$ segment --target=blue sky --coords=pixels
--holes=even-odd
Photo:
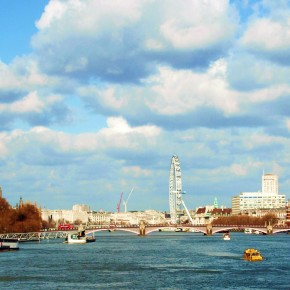
[[[76,203],[88,204],[94,210],[115,211],[121,191],[126,198],[133,186],[134,191],[128,203],[128,210],[169,210],[168,193],[169,168],[172,155],[177,154],[181,162],[183,188],[187,193],[184,198],[188,208],[212,204],[216,196],[220,205],[231,206],[231,197],[243,191],[260,191],[262,172],[278,174],[279,178],[279,191],[289,198],[290,180],[290,1],[251,1],[150,0],[103,1],[88,0],[0,1],[0,182],[4,195],[11,204],[16,204],[20,196],[43,207],[51,209],[69,209]]]

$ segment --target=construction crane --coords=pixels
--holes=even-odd
[[[120,199],[118,204],[117,205],[117,212],[120,213],[120,206],[122,201],[123,191],[120,196]]]
[[[123,203],[124,207],[124,211],[126,214],[127,210],[127,204],[130,197],[134,189],[134,187],[133,187],[130,192],[126,201],[124,199]]]

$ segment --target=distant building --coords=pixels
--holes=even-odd
[[[273,174],[264,174],[262,177],[262,192],[242,192],[237,196],[232,197],[232,214],[234,215],[246,213],[246,212],[259,209],[266,209],[270,210],[279,209],[285,208],[286,204],[286,199],[285,195],[278,195],[278,176]]]
[[[289,227],[290,225],[290,201],[289,199],[286,207],[286,223]]]
[[[54,210],[42,209],[41,211],[42,219],[47,221],[54,220],[57,224],[65,222],[74,223],[77,219],[89,226],[98,225],[108,225],[112,224],[121,225],[139,225],[140,221],[144,221],[148,224],[158,224],[167,223],[168,221],[165,216],[164,212],[154,211],[156,210],[150,210],[131,212],[122,212],[118,213],[110,212],[106,212],[102,210],[98,211],[90,211],[89,206],[85,205],[74,205],[72,210]]]
[[[212,221],[220,217],[228,216],[231,215],[232,209],[230,208],[225,208],[222,206],[221,208],[217,208],[215,203],[214,206],[209,206],[201,207],[197,208],[195,213],[192,218],[193,220],[193,224],[196,225],[201,225],[208,224],[212,223]]]
[[[280,193],[278,191],[278,176],[274,174],[263,174],[262,179],[262,192],[266,194],[267,193],[271,193],[276,194]]]
[[[72,210],[55,210],[43,209],[41,210],[41,214],[42,220],[48,221],[53,220],[57,223],[61,223],[66,222],[73,223],[78,220],[79,220],[83,223],[87,223],[88,219],[88,213],[87,209],[89,209],[89,207],[85,205],[74,205]]]

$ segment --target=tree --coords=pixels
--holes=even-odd
[[[4,198],[0,197],[0,233],[5,233],[9,232],[10,225],[11,219],[12,210],[13,210],[9,203]]]
[[[262,217],[254,217],[246,215],[242,215],[225,217],[220,217],[217,219],[213,221],[213,224],[233,225],[262,225],[269,224],[269,222],[273,225],[277,222],[277,218],[275,214],[270,213]]]
[[[27,203],[22,204],[14,209],[9,204],[5,199],[0,197],[0,233],[19,232],[29,232],[40,231],[42,222],[40,210],[34,205]]]
[[[82,223],[83,222],[79,219],[76,219],[74,222],[75,225],[81,225]]]

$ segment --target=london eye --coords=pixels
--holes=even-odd
[[[179,159],[177,155],[173,155],[173,156],[171,160],[170,170],[169,183],[169,201],[170,209],[171,223],[174,224],[178,224],[179,222],[179,212],[180,214],[182,203],[183,205],[182,198],[182,183],[181,174],[180,163]]]

